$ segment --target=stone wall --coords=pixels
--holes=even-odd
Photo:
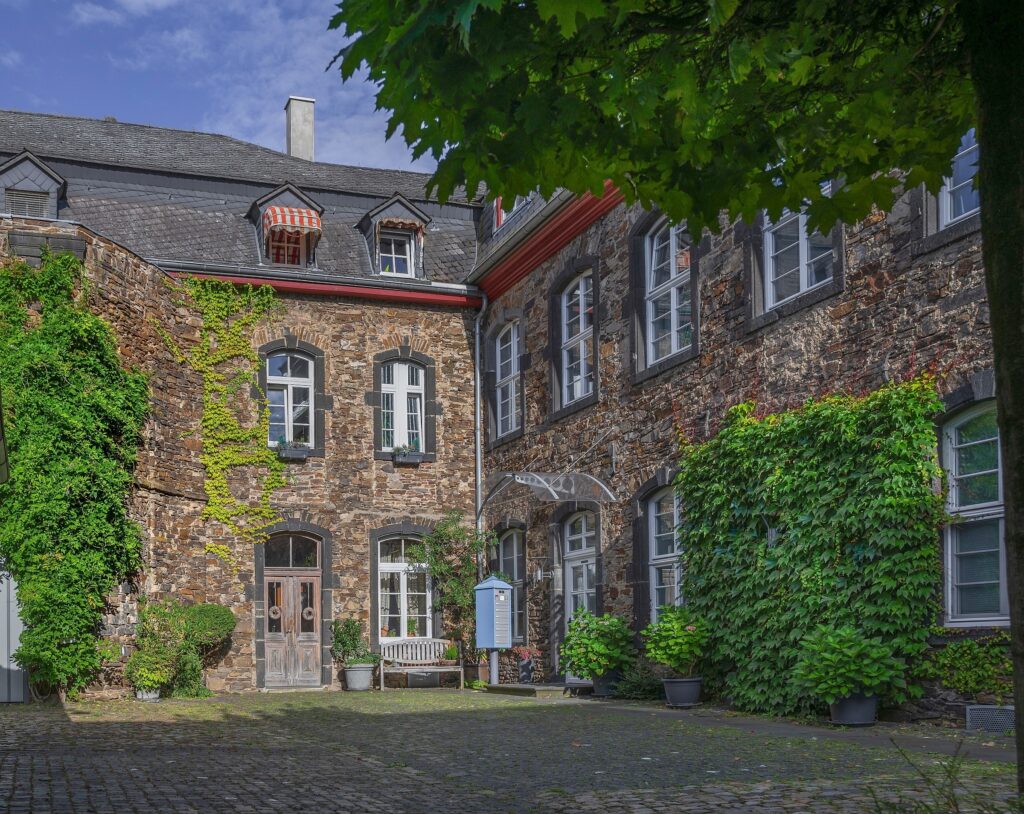
[[[637,207],[618,206],[491,304],[489,331],[504,314],[521,312],[525,346],[525,416],[523,436],[493,447],[486,456],[487,470],[581,471],[604,479],[618,499],[600,508],[599,594],[603,611],[634,618],[633,524],[639,488],[659,472],[673,468],[678,431],[696,442],[712,436],[729,406],[754,399],[765,412],[782,410],[831,392],[864,392],[927,369],[936,372],[942,394],[954,394],[991,366],[991,339],[981,263],[980,234],[975,230],[951,242],[933,238],[922,241],[921,194],[914,191],[889,214],[876,213],[854,228],[846,228],[843,248],[844,282],[839,292],[763,325],[751,318],[751,260],[746,227],[725,224],[721,234],[703,237],[699,265],[699,352],[690,359],[642,382],[633,376],[630,336],[630,231],[645,214]],[[595,256],[600,277],[599,402],[552,422],[548,302],[551,283],[574,259]],[[488,521],[494,525],[512,520],[527,523],[527,574],[541,568],[551,574],[559,528],[550,521],[557,506],[508,492],[489,506]],[[548,677],[556,673],[556,647],[562,628],[560,576],[558,572],[528,586],[528,643],[543,649]]]
[[[450,508],[472,513],[474,486],[473,425],[472,314],[453,308],[404,306],[359,299],[281,295],[282,310],[253,334],[253,348],[290,334],[319,348],[325,355],[325,390],[333,405],[325,414],[325,456],[287,464],[287,485],[274,493],[272,503],[284,520],[301,520],[329,530],[332,540],[330,589],[334,616],[354,616],[370,624],[370,531],[403,521],[429,527]],[[225,528],[200,516],[206,503],[199,432],[203,390],[199,376],[173,358],[157,328],[167,331],[180,346],[195,343],[201,322],[194,312],[176,304],[170,277],[125,249],[78,226],[19,219],[0,220],[0,255],[7,254],[9,230],[84,240],[89,305],[112,326],[124,361],[149,375],[152,409],[144,430],[130,511],[143,527],[145,570],[136,586],[122,585],[105,620],[107,634],[131,646],[137,594],[223,604],[233,609],[238,622],[228,654],[207,674],[210,689],[238,691],[255,687],[254,547],[234,538]],[[437,461],[413,467],[395,467],[390,461],[374,460],[372,414],[365,395],[372,390],[373,355],[404,344],[431,356],[437,365]],[[221,559],[205,551],[207,543],[229,546],[239,567],[237,577]],[[233,493],[242,498],[255,496],[251,478],[242,470],[232,480]],[[104,675],[104,690],[113,682]]]

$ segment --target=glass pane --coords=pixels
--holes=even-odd
[[[951,190],[950,195],[950,218],[953,219],[959,218],[980,208],[980,195],[977,189],[974,188],[973,181],[967,181],[961,187]]]
[[[676,349],[680,350],[689,347],[692,343],[692,316],[691,297],[688,276],[681,284],[674,289],[676,300],[676,322],[677,326]]]
[[[671,276],[671,264],[670,260],[671,244],[671,228],[666,225],[653,239],[652,263],[650,287],[655,288],[667,282]]]
[[[389,385],[394,383],[394,363],[390,363],[383,366],[381,370],[381,376],[382,384],[386,384]]]
[[[957,426],[956,430],[955,445],[960,445],[983,440],[994,439],[998,437],[998,429],[995,410],[992,409],[975,416]]]
[[[315,606],[316,599],[315,592],[315,583],[304,581],[300,583],[300,615],[299,624],[301,633],[311,633],[315,632],[316,613]]]
[[[283,583],[276,581],[269,581],[267,584],[267,597],[266,601],[267,611],[267,629],[268,633],[281,633],[283,629],[284,599],[283,598]]]
[[[267,389],[267,397],[268,405],[273,413],[274,408],[280,408],[282,417],[284,416],[284,407],[286,403],[286,396],[284,387],[272,387]]]
[[[582,295],[583,304],[582,323],[582,328],[585,329],[592,327],[593,323],[593,308],[594,304],[593,297],[593,278],[589,275],[582,279],[580,284]]]
[[[773,283],[773,294],[775,302],[780,302],[799,293],[800,287],[800,272],[798,268],[782,276],[775,279]]]
[[[407,574],[407,593],[418,593],[425,594],[427,590],[427,575],[423,572],[415,572]]]
[[[407,624],[408,628],[407,635],[411,637],[416,636],[422,636],[424,637],[429,635],[429,629],[426,616],[409,617]]]
[[[672,315],[672,291],[670,290],[650,301],[649,310],[650,319],[649,328],[651,347],[652,361],[659,359],[671,353]]]
[[[984,441],[957,449],[957,470],[959,474],[964,475],[984,471],[998,469],[998,442],[994,439],[990,441]]]
[[[994,582],[998,584],[1000,574],[999,551],[971,554],[963,554],[958,556],[957,579],[958,583],[983,583]]]
[[[290,545],[290,538],[286,536],[281,537],[273,537],[267,540],[265,544],[265,567],[288,567],[290,564],[290,557],[289,553]]]
[[[396,613],[381,613],[381,628],[380,633],[381,637],[395,637],[400,636],[400,616]],[[397,602],[398,598],[396,595],[395,600],[395,606],[397,609]]]
[[[379,562],[390,562],[397,563],[404,562],[402,540],[386,540],[379,543]],[[398,575],[390,575],[396,577]]]
[[[310,389],[307,387],[291,387],[293,409],[297,407],[308,407],[310,403]]]
[[[421,374],[421,369],[416,365],[406,365],[408,385],[414,387],[420,386]]]
[[[282,353],[269,356],[267,360],[268,375],[276,377],[288,377],[288,358],[287,354]]]
[[[958,478],[958,503],[960,507],[998,501],[998,473],[991,473]]]
[[[576,282],[564,295],[565,307],[565,320],[563,340],[571,339],[581,332],[580,321],[580,313],[581,309],[580,300],[580,283]]]
[[[989,585],[961,586],[957,589],[958,607],[957,611],[959,615],[973,615],[1000,614],[1000,609],[999,585],[994,583]]]
[[[811,286],[817,285],[826,281],[832,277],[833,253],[830,237],[824,236],[816,231],[809,236],[808,256],[809,268],[809,281]]]
[[[427,611],[427,598],[425,594],[415,594],[411,593],[407,595],[407,613],[411,616],[425,616]]]
[[[294,443],[307,444],[307,445],[311,443],[310,436],[310,429],[308,424],[293,424],[292,433],[292,440]]]
[[[407,399],[407,443],[417,450],[421,449],[421,436],[420,432],[421,424],[421,409],[422,403],[420,395],[416,394],[410,394]]]
[[[290,375],[294,378],[310,378],[310,361],[305,357],[296,354],[290,357]]]
[[[390,594],[399,594],[401,585],[401,574],[397,572],[382,572],[380,575],[380,586],[382,592]]]
[[[583,591],[585,589],[584,574],[584,565],[574,565],[571,569],[571,589],[574,593]]]
[[[799,257],[800,217],[794,217],[772,229],[772,279],[778,279],[789,272],[799,269],[800,262]]]
[[[301,537],[296,537],[292,539],[292,563],[293,567],[316,567],[318,563],[318,543],[314,540]]]
[[[1000,523],[998,519],[958,524],[954,527],[956,538],[956,553],[961,554],[983,551],[999,550],[1000,545]]]
[[[401,275],[408,275],[409,271],[407,258],[403,256],[396,256],[394,259],[394,269],[393,273]]]

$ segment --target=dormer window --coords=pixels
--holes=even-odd
[[[271,264],[302,267],[312,264],[315,248],[321,233],[321,219],[315,210],[305,208],[278,206],[269,206],[264,210],[262,221],[266,262]]]
[[[306,266],[306,242],[303,235],[297,232],[279,230],[270,234],[269,241],[268,258],[272,264],[281,265]]]
[[[10,214],[16,216],[36,218],[47,218],[50,213],[50,197],[47,192],[29,191],[13,189],[8,188],[6,194],[7,208]]]
[[[411,234],[400,232],[382,232],[379,239],[379,265],[380,273],[399,276],[414,276],[413,240]]]

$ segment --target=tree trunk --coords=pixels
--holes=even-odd
[[[966,32],[966,45],[975,92],[978,119],[979,167],[983,252],[993,343],[1005,515],[1005,540],[1013,664],[1018,788],[1024,793],[1024,571],[1024,3],[1001,0],[971,0],[960,4],[959,13]]]

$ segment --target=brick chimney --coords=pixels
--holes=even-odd
[[[287,151],[289,155],[309,161],[314,159],[314,99],[295,96],[290,96],[285,106],[286,118],[286,135]]]

